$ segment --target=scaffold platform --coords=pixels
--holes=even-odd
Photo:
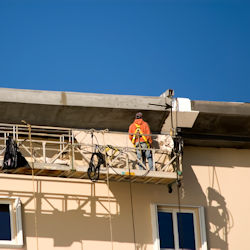
[[[20,152],[28,162],[27,166],[10,169],[0,169],[0,173],[11,174],[16,174],[65,178],[89,179],[88,172],[91,157],[94,152],[99,152],[105,157],[105,164],[100,166],[98,181],[114,181],[118,182],[125,181],[129,181],[139,183],[164,184],[173,183],[177,178],[182,179],[181,175],[176,173],[182,173],[182,149],[180,145],[176,145],[175,138],[165,135],[152,134],[153,143],[152,148],[148,149],[152,152],[153,162],[153,169],[149,169],[147,164],[137,159],[136,153],[136,149],[129,140],[128,133],[117,132],[105,130],[81,130],[77,129],[39,126],[34,126],[19,124],[0,124],[0,159],[2,163],[3,161],[7,140],[9,136],[16,142]]]

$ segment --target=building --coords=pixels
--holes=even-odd
[[[27,250],[50,249],[91,250],[95,249],[142,250],[175,249],[202,249],[249,250],[247,234],[250,223],[249,215],[250,203],[247,193],[249,188],[250,166],[250,105],[246,103],[231,103],[200,101],[191,101],[186,98],[173,98],[167,94],[157,97],[128,96],[8,89],[0,89],[0,156],[3,161],[8,136],[17,141],[19,149],[28,162],[29,166],[8,170],[2,169],[0,175],[0,245],[2,249],[19,248]],[[128,137],[128,128],[137,111],[142,111],[145,119],[150,125],[155,143],[153,149],[154,167],[153,171],[139,169],[135,151]],[[93,152],[104,152],[105,164],[101,164],[99,179],[95,182],[89,180],[88,173],[89,163]],[[164,134],[167,139],[161,149],[159,141],[159,134]],[[173,137],[174,145],[171,140],[170,133]]]

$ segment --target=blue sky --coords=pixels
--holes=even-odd
[[[157,0],[151,1],[129,0],[125,1],[91,0],[0,0],[0,87],[31,89],[120,94],[158,96],[168,88],[174,89],[177,97],[187,97],[193,100],[232,101],[250,102],[250,1],[199,0]]]

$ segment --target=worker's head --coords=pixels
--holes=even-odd
[[[140,112],[136,113],[135,119],[136,118],[137,119],[141,119],[143,116],[144,115]]]

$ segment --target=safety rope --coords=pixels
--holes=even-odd
[[[182,153],[183,147],[182,142],[179,137],[178,140],[175,140],[175,143],[177,143],[175,154],[177,155],[176,162],[177,160],[176,173],[176,178],[177,190],[178,208],[178,213],[181,214],[181,196],[180,198],[181,186],[181,181],[179,177],[180,171],[179,167],[180,165],[180,157]],[[178,113],[179,107],[178,100],[177,98],[175,99],[176,103],[176,108],[175,121],[175,125],[174,127],[173,120],[173,115],[172,106],[174,105],[171,105],[171,128],[174,134],[176,135],[178,126]],[[179,228],[180,232],[183,232],[182,218],[181,215],[180,216],[179,221],[180,219]],[[179,242],[180,242],[182,246],[184,241],[183,237],[183,233],[178,234],[180,235]],[[180,249],[182,249],[184,248],[180,248],[180,245],[179,248]]]
[[[177,190],[178,206],[178,213],[180,214],[179,221],[179,233],[180,231],[179,236],[180,236],[179,241],[181,243],[180,245],[184,245],[183,244],[184,241],[183,236],[183,227],[182,223],[181,210],[180,189],[181,185],[179,181],[178,172],[177,174]],[[179,247],[179,249],[182,249],[184,248],[180,248],[180,246]]]
[[[110,190],[109,173],[109,164],[106,164],[106,169],[107,171],[106,178],[108,190],[108,200],[109,210],[108,208],[109,214],[109,221],[110,235],[111,245],[111,249],[113,250],[113,235],[112,222],[111,209],[110,194]],[[106,130],[102,131],[103,137],[103,143],[106,150],[105,135],[105,131]],[[107,152],[106,151],[104,156],[105,158],[105,162],[108,162],[106,161],[107,159],[107,154],[106,154]]]
[[[135,250],[136,250],[136,235],[135,231],[134,214],[133,203],[132,190],[131,175],[129,163],[128,148],[128,137],[126,140],[127,158],[127,165],[129,173],[129,188],[130,198],[131,214],[132,221],[133,233],[134,246]]]
[[[38,237],[38,231],[37,214],[37,205],[36,194],[35,187],[34,170],[34,159],[33,148],[31,134],[31,125],[26,123],[24,120],[23,122],[27,125],[28,129],[30,145],[31,161],[32,180],[33,191],[34,205],[34,207],[35,223],[35,227],[36,245],[36,249],[39,250]]]
[[[136,239],[135,224],[134,209],[133,202],[132,187],[131,178],[130,167],[129,170],[129,184],[130,194],[130,198],[131,210],[132,220],[133,232],[134,244],[135,250],[136,250]]]

